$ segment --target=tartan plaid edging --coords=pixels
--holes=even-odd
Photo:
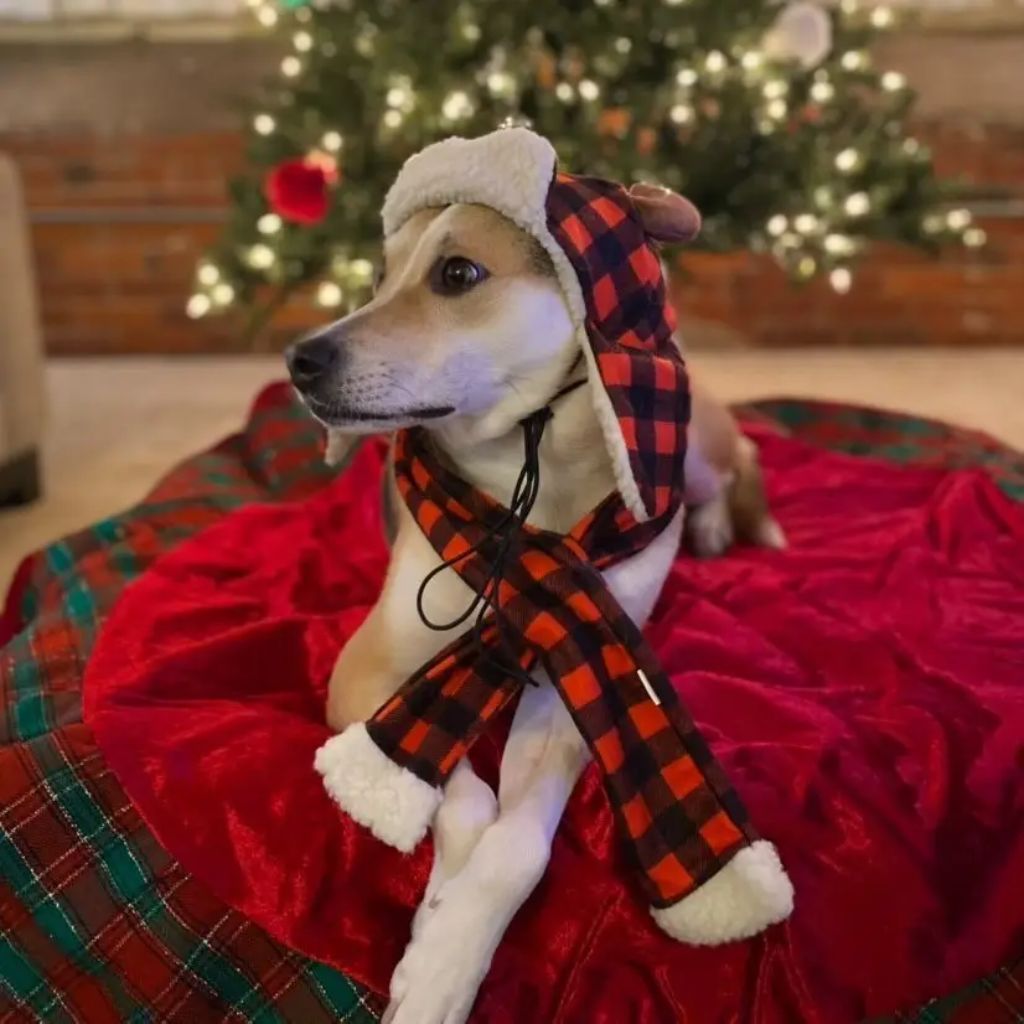
[[[124,586],[159,555],[247,501],[299,498],[331,478],[320,466],[320,433],[281,388],[264,393],[244,434],[182,465],[166,478],[144,504],[51,546],[31,561],[17,611],[24,627],[0,652],[0,1023],[131,1022],[343,1022],[367,1024],[379,1016],[379,999],[332,967],[309,960],[275,941],[238,912],[220,903],[159,846],[110,772],[81,718],[80,679],[101,621]]]

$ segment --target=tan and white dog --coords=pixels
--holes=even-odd
[[[458,203],[419,210],[386,240],[380,283],[370,303],[289,350],[291,378],[306,404],[331,432],[381,432],[415,424],[428,426],[439,449],[466,481],[507,503],[523,461],[520,419],[547,404],[568,380],[587,375],[578,357],[573,316],[546,251],[528,234],[489,207]],[[541,685],[524,689],[504,752],[497,795],[462,761],[451,777],[433,824],[435,859],[426,892],[413,922],[411,940],[391,980],[389,1024],[456,1024],[467,1018],[491,958],[510,921],[543,874],[560,817],[589,754],[559,696],[540,672]],[[330,682],[327,717],[335,731],[367,718],[412,674],[454,637],[424,626],[416,612],[416,589],[439,559],[398,496],[391,494],[393,552],[382,594],[363,625],[344,648]],[[767,509],[754,448],[741,437],[728,411],[698,389],[686,466],[687,498],[686,529],[692,549],[704,557],[721,553],[736,537],[780,547],[783,535]],[[557,400],[541,446],[540,492],[530,522],[558,532],[567,531],[617,486],[588,384]],[[658,924],[677,938],[697,943],[715,943],[748,936],[788,913],[793,898],[788,882],[753,844]],[[638,624],[647,620],[679,547],[685,524],[680,514],[649,548],[605,573],[613,595]],[[672,223],[673,218],[696,216],[687,205],[637,200],[637,207],[652,238],[692,234],[694,223]],[[456,616],[473,596],[457,574],[444,573],[428,593],[427,610],[435,622]],[[332,765],[317,763],[330,785]]]

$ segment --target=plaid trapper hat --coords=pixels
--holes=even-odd
[[[789,914],[792,891],[771,844],[757,838],[742,805],[641,634],[603,581],[602,571],[644,549],[682,509],[689,401],[686,370],[672,335],[675,325],[658,258],[628,191],[615,183],[557,172],[549,143],[526,129],[506,129],[476,140],[448,139],[409,159],[387,198],[382,215],[388,236],[419,209],[464,201],[490,206],[536,237],[551,257],[575,326],[618,488],[565,536],[525,525],[493,595],[497,611],[478,634],[469,629],[420,669],[368,722],[351,726],[322,747],[316,763],[331,794],[344,810],[386,842],[409,851],[422,837],[441,798],[442,785],[489,721],[522,689],[524,672],[543,666],[600,766],[626,851],[659,924],[677,938],[703,941],[707,901],[692,905],[688,898],[735,860],[731,875],[746,881],[753,907],[724,938],[749,934]],[[400,431],[393,450],[396,481],[407,507],[438,554],[478,594],[487,590],[500,541],[493,533],[509,512],[462,479],[436,457],[425,430]],[[511,635],[520,672],[512,673],[504,656]]]

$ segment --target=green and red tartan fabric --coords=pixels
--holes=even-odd
[[[26,560],[0,623],[0,1024],[128,1021],[142,1023],[374,1021],[381,1008],[371,995],[336,970],[293,953],[215,898],[160,847],[111,775],[81,719],[81,676],[99,628],[122,589],[160,555],[245,503],[303,498],[328,482],[332,473],[316,464],[323,438],[283,385],[262,395],[244,432],[173,470],[144,503],[50,546]],[[845,451],[880,453],[901,461],[986,468],[1008,494],[1024,500],[1024,457],[984,437],[918,419],[842,406],[780,400],[747,407],[746,412],[807,440]],[[964,992],[899,1019],[920,1024],[988,1024],[1024,1020],[1024,966],[1009,966]]]
[[[0,650],[0,1022],[180,1022],[186,1024],[220,1021],[371,1022],[380,1014],[375,998],[335,969],[298,955],[212,896],[158,844],[107,767],[81,717],[81,674],[103,619],[126,584],[163,553],[246,502],[302,498],[331,479],[317,467],[320,433],[282,386],[262,396],[244,432],[173,470],[143,504],[50,546],[23,565],[3,622],[17,631]]]

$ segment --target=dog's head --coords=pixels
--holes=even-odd
[[[293,383],[314,415],[329,427],[356,432],[374,432],[419,424],[431,426],[461,418],[477,439],[500,436],[522,418],[545,404],[564,382],[580,351],[570,312],[550,258],[536,239],[484,205],[457,204],[419,211],[387,239],[378,287],[370,303],[290,348],[286,356]],[[692,205],[670,193],[638,185],[632,195],[651,238],[676,241],[692,235],[699,220]]]
[[[544,403],[572,362],[574,328],[550,261],[538,243],[499,214],[482,206],[460,204],[421,211],[386,241],[377,293],[365,306],[290,349],[287,358],[293,382],[312,412],[328,426],[373,431],[461,417],[488,418],[512,423]]]

